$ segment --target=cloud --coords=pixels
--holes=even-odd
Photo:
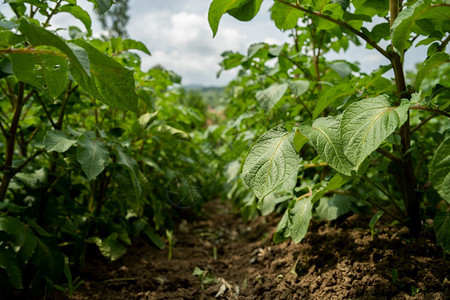
[[[184,84],[195,84],[216,85],[225,83],[217,80],[215,75],[219,69],[218,65],[221,59],[220,54],[227,49],[238,51],[246,47],[248,38],[245,34],[241,34],[234,28],[223,28],[220,38],[212,39],[212,34],[207,21],[207,16],[196,13],[184,12],[173,13],[164,10],[157,12],[153,11],[131,19],[129,25],[128,30],[132,38],[142,41],[147,45],[152,53],[152,57],[142,57],[143,66],[144,70],[157,64],[169,69],[173,70],[182,76]]]

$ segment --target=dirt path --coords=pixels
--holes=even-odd
[[[354,215],[331,222],[312,222],[309,232],[302,243],[297,245],[290,242],[274,245],[271,241],[278,219],[273,217],[261,217],[248,224],[243,223],[239,216],[232,214],[226,205],[216,201],[206,204],[207,219],[190,224],[182,223],[175,233],[176,241],[172,261],[167,261],[168,249],[160,250],[141,240],[123,257],[112,264],[99,259],[88,262],[88,268],[82,276],[85,283],[76,293],[74,299],[450,299],[450,260],[443,258],[441,249],[435,246],[433,233],[427,230],[416,240],[408,240],[406,230],[383,225],[383,217],[379,223],[380,233],[372,241],[368,227],[369,218]],[[207,272],[197,276],[192,275],[195,267]],[[207,283],[215,279],[218,283]]]

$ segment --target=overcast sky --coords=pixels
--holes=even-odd
[[[222,52],[229,50],[246,53],[248,46],[253,43],[262,42],[281,44],[289,40],[288,33],[283,33],[276,29],[268,11],[273,1],[264,1],[260,12],[255,19],[249,22],[240,22],[228,15],[223,15],[216,38],[212,38],[212,33],[207,20],[208,10],[211,0],[130,0],[129,7],[130,18],[127,30],[131,38],[141,41],[146,44],[153,56],[141,53],[144,70],[158,64],[177,73],[183,77],[182,83],[186,85],[197,84],[208,86],[222,86],[231,80],[236,73],[232,71],[223,72],[218,80],[216,77]],[[387,64],[387,60],[375,51],[365,50],[363,46],[358,48],[354,47],[345,53],[328,56],[329,59],[346,59],[351,62],[360,61],[362,70],[366,72],[370,72],[382,64]],[[65,27],[76,24],[80,29],[84,28],[80,22],[65,14],[61,14],[54,17],[53,24],[57,27]],[[408,56],[413,59],[408,61],[406,68],[411,69],[415,62],[425,58],[426,47]],[[92,14],[94,35],[100,36],[101,27]],[[92,4],[84,0],[77,0],[88,12],[92,12]],[[1,12],[7,11],[6,4],[1,4]]]

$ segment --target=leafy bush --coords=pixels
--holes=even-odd
[[[201,186],[215,186],[217,172],[209,162],[215,159],[210,147],[212,140],[204,129],[206,107],[202,99],[179,88],[181,77],[158,66],[144,72],[140,67],[140,58],[136,51],[151,55],[145,45],[138,41],[118,37],[106,40],[94,39],[91,34],[91,20],[89,14],[73,1],[19,1],[7,1],[15,16],[11,19],[1,18],[0,23],[0,78],[1,142],[3,149],[0,159],[2,177],[0,191],[0,299],[17,293],[13,290],[23,290],[23,295],[41,295],[49,288],[55,286],[72,293],[79,283],[72,282],[91,250],[95,249],[111,260],[115,260],[125,253],[133,238],[142,234],[160,248],[166,247],[159,234],[172,227],[172,221],[188,209],[197,212],[201,207],[208,190],[201,190]],[[67,31],[54,31],[50,26],[53,16],[60,13],[68,13],[82,21],[87,31],[70,26]],[[92,1],[100,14],[106,12],[113,1]],[[63,277],[69,281],[66,289]]]
[[[240,190],[241,204],[247,211],[258,207],[265,214],[284,206],[285,212],[273,240],[278,243],[288,238],[299,243],[305,235],[313,213],[328,219],[333,219],[352,210],[360,211],[369,205],[382,211],[407,226],[414,237],[420,233],[423,219],[433,218],[438,243],[448,252],[450,228],[448,207],[450,202],[449,185],[449,87],[450,60],[446,51],[449,40],[450,5],[443,1],[364,1],[274,0],[271,10],[271,17],[278,29],[291,32],[292,43],[282,45],[254,44],[249,47],[247,55],[230,52],[223,53],[222,70],[239,68],[239,76],[228,86],[230,106],[237,119],[235,129],[251,141],[255,133],[259,137],[242,160],[241,176],[258,200],[245,195],[246,188],[235,181],[235,189]],[[221,17],[227,13],[241,21],[249,21],[258,13],[262,0],[225,1],[213,0],[210,6],[208,18],[213,34],[217,33]],[[326,53],[346,51],[351,43],[357,46],[362,45],[385,58],[385,64],[370,74],[362,72],[359,64],[343,60],[328,61]],[[407,77],[403,69],[406,52],[420,45],[428,46],[427,57],[418,67],[417,73]],[[388,79],[389,71],[393,71],[394,79]]]

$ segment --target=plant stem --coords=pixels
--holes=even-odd
[[[277,2],[290,6],[310,15],[311,15],[327,20],[340,26],[346,29],[364,40],[374,48],[380,53],[387,58],[390,59],[390,55],[387,51],[383,49],[375,42],[363,33],[357,30],[350,25],[345,22],[338,20],[326,15],[312,11],[301,6],[300,5],[288,2],[285,0],[274,0]]]
[[[428,122],[432,119],[437,116],[437,114],[433,114],[429,116],[423,120],[416,126],[412,129],[411,128],[411,133],[413,133],[419,129]]]
[[[63,54],[58,52],[45,50],[41,50],[30,48],[25,48],[19,49],[10,48],[6,49],[0,49],[0,55],[3,54],[21,54],[25,53],[40,54],[52,55],[62,57],[67,58],[67,56]]]
[[[448,118],[450,118],[450,114],[446,112],[439,110],[426,107],[418,105],[414,105],[416,106],[411,106],[410,109],[415,109],[428,111],[437,114],[444,116]]]
[[[403,160],[395,155],[381,148],[379,148],[375,150],[384,156],[390,159],[390,160],[399,164],[402,164],[403,162]]]
[[[46,20],[43,25],[44,28],[50,25],[49,24],[49,23],[51,19],[57,12],[57,11],[59,8],[61,4],[62,0],[58,0],[58,1],[55,6],[52,10],[50,14],[48,16]]]
[[[407,121],[400,127],[401,147],[401,151],[403,163],[400,164],[400,173],[395,176],[399,185],[402,194],[406,209],[407,217],[407,221],[406,223],[412,236],[418,236],[421,230],[420,203],[420,199],[418,194],[416,191],[416,179],[410,151],[409,152],[411,139],[410,124],[409,112],[408,111]],[[407,96],[407,92],[403,68],[402,58],[392,50],[390,58],[394,71],[397,90],[398,103],[400,103],[402,97]],[[398,0],[390,0],[389,4],[390,10],[390,24],[392,25],[398,15],[399,7]]]
[[[19,86],[17,100],[15,107],[13,116],[9,130],[6,137],[6,150],[4,168],[3,175],[0,187],[0,202],[4,201],[10,182],[14,175],[11,169],[14,153],[15,144],[17,135],[17,131],[22,110],[23,104],[33,95],[34,91],[29,92],[24,98],[24,83],[19,81]]]

